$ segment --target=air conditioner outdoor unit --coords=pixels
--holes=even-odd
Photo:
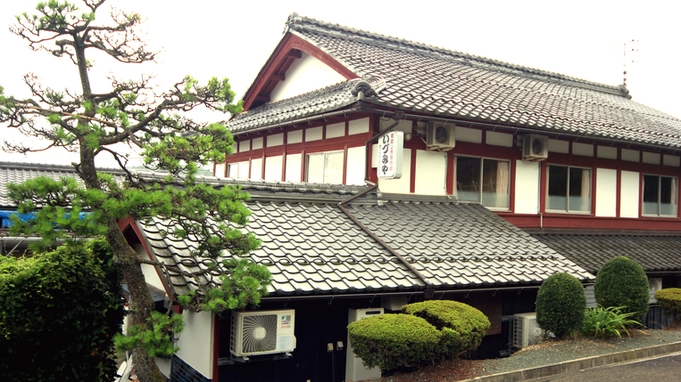
[[[545,160],[548,156],[548,137],[537,135],[532,134],[530,135],[525,135],[523,145],[523,155],[522,159],[528,161],[541,161]]]
[[[426,136],[426,146],[427,150],[432,150],[447,151],[453,149],[455,146],[454,125],[449,125],[442,123],[429,123],[427,127]]]
[[[292,352],[296,346],[296,339],[294,335],[295,319],[295,310],[277,310],[275,311],[264,311],[232,312],[232,318],[230,351],[235,356],[239,357]]]
[[[523,348],[541,342],[545,336],[545,331],[539,327],[536,318],[536,313],[523,313],[514,315],[513,320],[513,346],[517,348]]]

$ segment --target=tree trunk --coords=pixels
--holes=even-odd
[[[149,292],[137,253],[128,243],[114,218],[108,218],[106,238],[114,256],[114,260],[121,270],[130,294],[129,305],[130,325],[143,325],[150,329],[147,320],[154,309],[154,302]],[[138,348],[131,352],[135,371],[140,381],[147,382],[164,382],[165,380],[152,357],[143,349]],[[93,152],[81,142],[81,154],[80,173],[88,189],[102,189],[97,178]]]

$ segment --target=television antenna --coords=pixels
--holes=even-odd
[[[638,39],[632,39],[623,43],[623,85],[626,86],[628,77],[628,64],[633,64],[636,62],[636,58],[638,51]]]

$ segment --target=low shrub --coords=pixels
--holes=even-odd
[[[369,368],[378,366],[383,371],[405,366],[406,367],[433,360],[438,357],[438,348],[441,337],[440,331],[435,327],[422,318],[404,314],[387,314],[367,318],[351,323],[348,327],[348,334],[355,354],[362,359],[365,366]]]
[[[657,300],[665,315],[670,316],[676,321],[681,317],[681,288],[666,288],[660,290],[656,292],[654,297]]]
[[[443,357],[453,357],[478,347],[490,326],[490,321],[481,311],[464,303],[448,300],[432,300],[405,305],[402,309],[403,313],[421,317],[441,331],[442,337],[440,344],[440,352]]]
[[[640,325],[640,323],[630,318],[635,314],[634,312],[622,313],[619,307],[603,307],[600,306],[588,309],[584,312],[584,320],[580,332],[584,335],[598,337],[611,337],[616,336],[621,338],[623,332],[630,335],[626,328],[631,326]]]
[[[602,266],[597,275],[594,287],[594,292],[597,304],[604,307],[621,307],[622,313],[635,313],[632,317],[637,322],[642,322],[649,308],[649,288],[647,277],[642,267],[635,261],[623,256],[619,256],[610,260]]]
[[[579,280],[575,277],[566,273],[556,273],[545,280],[542,284],[537,295],[536,306],[537,322],[541,328],[551,332],[558,337],[568,336],[578,332],[582,324],[586,307],[586,298],[584,288]]]

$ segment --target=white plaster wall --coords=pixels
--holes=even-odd
[[[623,171],[621,172],[620,187],[620,217],[627,218],[638,218],[639,212],[639,187],[640,176],[638,172]]]
[[[539,162],[532,162],[517,160],[516,163],[515,188],[515,197],[514,201],[515,205],[514,212],[518,214],[537,214],[539,210],[539,173],[540,167]]]
[[[446,154],[441,152],[433,151],[417,150],[416,154],[415,189],[415,194],[426,195],[446,195],[446,173],[447,169],[446,162]]]
[[[455,128],[455,140],[460,141],[476,143],[482,143],[482,131],[477,129],[466,128],[457,126]]]
[[[291,182],[301,182],[302,178],[301,177],[302,154],[290,154],[286,156],[286,170],[285,174],[286,178],[285,180]]]
[[[365,146],[348,148],[347,153],[346,180],[346,184],[351,185],[364,185],[366,155],[365,154]]]
[[[627,161],[635,162],[639,162],[640,158],[640,152],[636,150],[625,149],[621,149],[621,159]]]
[[[264,140],[261,136],[260,138],[254,138],[252,141],[252,148],[253,150],[262,149]]]
[[[400,120],[397,126],[390,131],[401,131],[405,133],[412,133],[412,128],[413,124],[411,120]],[[395,120],[389,119],[381,119],[379,124],[381,132],[393,124]]]
[[[305,130],[305,141],[308,142],[312,141],[321,140],[323,135],[323,126],[313,128],[309,128]]]
[[[256,159],[252,159],[251,162],[250,174],[249,179],[257,180],[261,180],[262,178],[262,160],[263,159],[260,158]]]
[[[279,146],[284,144],[284,133],[280,133],[278,134],[273,134],[268,136],[267,139],[267,147],[272,147]]]
[[[168,378],[170,377],[171,373],[171,359],[167,358],[156,357],[155,360],[156,365],[158,366],[161,373]]]
[[[486,143],[489,145],[501,146],[506,147],[513,147],[513,135],[509,134],[488,131],[486,134]]]
[[[596,216],[609,217],[616,217],[617,185],[617,170],[612,169],[596,168]]]
[[[164,286],[154,266],[149,264],[142,264],[141,268],[144,274],[145,279],[146,283],[161,290],[165,290]],[[141,244],[137,244],[133,247],[140,258],[149,259],[148,255]]]
[[[215,164],[214,176],[219,177],[225,177],[226,165],[225,163]]]
[[[287,142],[288,144],[301,143],[303,140],[303,130],[299,130],[295,131],[289,132],[287,134]]]
[[[251,140],[245,140],[243,141],[239,141],[238,146],[238,152],[245,152],[250,150]]]
[[[270,181],[282,181],[282,176],[283,156],[273,156],[266,158],[265,167],[265,175],[264,179]]]
[[[569,142],[560,140],[549,139],[548,142],[548,148],[549,152],[565,153],[565,154],[569,153]]]
[[[681,158],[677,156],[667,155],[665,154],[663,157],[663,165],[668,166],[678,167],[681,166]]]
[[[345,78],[322,62],[306,53],[303,52],[301,58],[294,61],[286,73],[286,80],[279,83],[270,94],[270,99],[273,102],[288,98],[305,93],[340,82],[345,81]]]
[[[341,123],[331,124],[326,126],[326,134],[325,136],[327,139],[332,138],[341,137],[345,135],[345,124],[346,123],[342,122]]]
[[[586,144],[575,142],[573,143],[572,144],[572,153],[575,155],[585,156],[592,157],[594,153],[594,146],[590,144]]]
[[[410,193],[410,185],[411,163],[411,149],[404,149],[403,156],[402,177],[399,179],[379,179],[379,188],[381,192],[406,194]],[[375,148],[373,152],[377,152]]]
[[[597,146],[597,156],[600,158],[608,159],[612,159],[616,160],[617,158],[617,148],[613,147],[605,146]]]
[[[349,121],[348,126],[348,133],[349,135],[358,134],[362,133],[369,132],[369,118],[364,118],[360,119],[354,120]]]
[[[185,310],[183,316],[185,324],[185,328],[179,336],[177,343],[179,350],[176,354],[178,356],[208,379],[212,378],[213,372],[213,345],[214,341],[213,334],[213,313],[207,312],[200,312],[196,313]]]
[[[656,153],[643,152],[642,157],[642,162],[645,163],[659,165],[660,163],[660,158],[661,158],[660,154]]]

